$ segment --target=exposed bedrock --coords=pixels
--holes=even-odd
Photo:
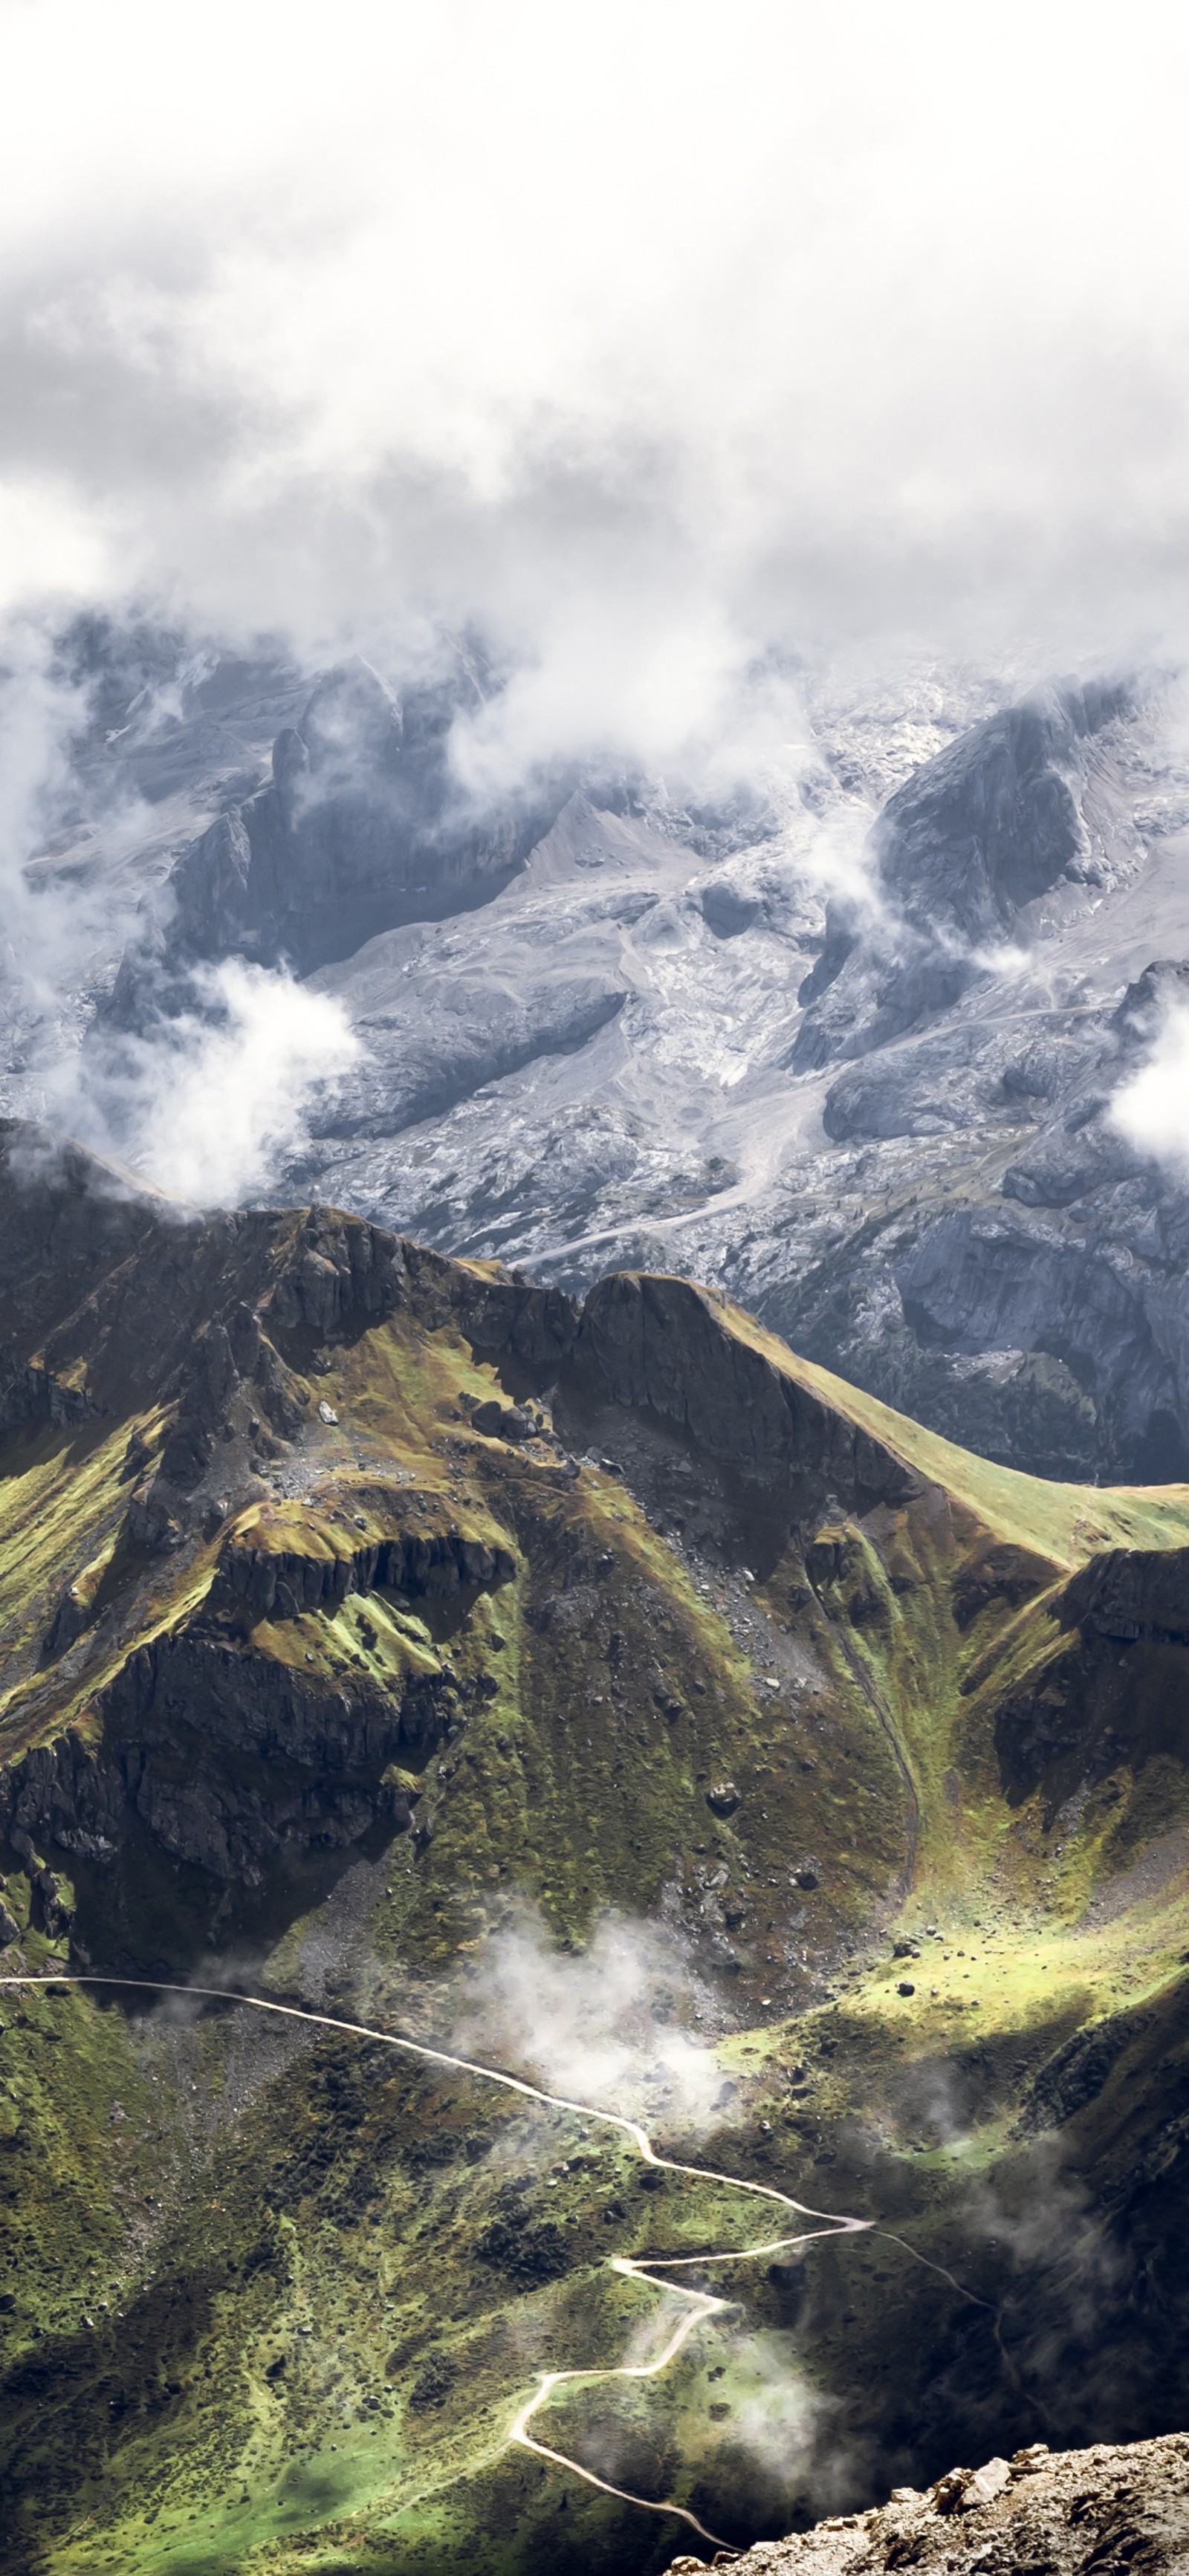
[[[311,1134],[348,1138],[383,1138],[427,1117],[439,1115],[483,1086],[523,1069],[541,1056],[575,1054],[621,1012],[628,995],[602,975],[541,971],[519,989],[497,975],[453,977],[374,1016],[358,1012],[356,1020],[364,1052],[362,1062],[336,1085],[333,1104],[311,1118]]]
[[[1046,2442],[1032,2442],[1009,2458],[994,2457],[977,2468],[954,2466],[925,2491],[901,2486],[881,2508],[831,2517],[784,2541],[760,2544],[735,2560],[740,2576],[878,2576],[909,2565],[927,2576],[957,2576],[966,2568],[992,2570],[1000,2576],[1081,2576],[1082,2571],[1142,2569],[1145,2576],[1182,2576],[1189,2557],[1189,2436],[1178,2434],[1122,2446],[1102,2443],[1080,2450],[1050,2451]],[[670,2576],[700,2576],[705,2560],[683,2555],[672,2561]]]
[[[612,1404],[644,1407],[683,1431],[714,1460],[734,1467],[750,1481],[781,1482],[791,1508],[811,1510],[830,1491],[861,1509],[919,1491],[919,1480],[903,1462],[818,1394],[726,1329],[713,1296],[681,1280],[624,1273],[600,1282],[586,1301],[572,1359],[577,1386]]]
[[[177,1407],[176,1445],[169,1471],[181,1483],[192,1465],[184,1444],[202,1444],[239,1384],[251,1384],[258,1404],[288,1437],[304,1407],[288,1360],[279,1350],[361,1331],[407,1304],[437,1306],[454,1266],[377,1226],[326,1208],[233,1212],[195,1219],[152,1194],[132,1195],[103,1163],[37,1129],[9,1121],[0,1127],[0,1327],[5,1349],[4,1403],[9,1421],[117,1416],[141,1401]]]
[[[1063,1103],[1089,1066],[1096,1067],[1110,1036],[1110,1014],[1067,1011],[1036,1015],[1022,1026],[1014,1019],[973,1018],[912,1038],[846,1066],[831,1084],[822,1110],[827,1134],[837,1142],[957,1133],[991,1117],[1044,1118],[1049,1103]]]
[[[869,836],[874,892],[865,907],[849,896],[831,901],[822,956],[801,988],[806,1014],[789,1059],[799,1071],[867,1053],[956,1003],[986,969],[989,956],[1011,937],[1027,907],[1066,874],[1087,877],[1098,857],[1084,807],[1093,739],[1130,705],[1127,687],[1066,682],[1045,688],[973,729],[914,774],[888,801]]]
[[[1167,1551],[1113,1550],[1094,1556],[1064,1588],[1061,1615],[1068,1624],[1079,1623],[1083,1629],[1109,1639],[1130,1642],[1143,1638],[1189,1645],[1189,1551],[1174,1548]]]
[[[722,1298],[682,1278],[624,1272],[598,1282],[580,1309],[558,1292],[499,1283],[462,1306],[466,1329],[479,1351],[511,1360],[540,1385],[555,1372],[562,1408],[641,1408],[689,1437],[707,1456],[753,1484],[779,1484],[784,1505],[794,1517],[819,1511],[828,1494],[859,1510],[919,1492],[920,1480],[904,1462],[803,1379],[786,1371],[729,1327]]]
[[[972,944],[1007,934],[1024,906],[1049,888],[1071,862],[1089,859],[1088,837],[1078,801],[1086,783],[1088,745],[1107,723],[1128,709],[1131,693],[1124,684],[1065,682],[1045,686],[973,730],[921,769],[887,802],[874,832],[882,884],[919,926],[933,930],[948,922]]]
[[[134,1820],[173,1858],[194,1863],[216,1877],[255,1882],[281,1850],[344,1848],[383,1822],[391,1833],[407,1829],[412,1815],[408,1789],[382,1776],[402,1751],[418,1755],[444,1737],[456,1701],[445,1677],[410,1675],[399,1700],[366,1683],[337,1691],[309,1684],[280,1665],[211,1638],[183,1634],[138,1651],[97,1702],[102,1732],[95,1744],[70,1731],[0,1773],[0,1814],[6,1827],[97,1862],[114,1861]]]
[[[921,1347],[958,1355],[1042,1352],[1064,1365],[1096,1409],[1095,1449],[1120,1472],[1148,1482],[1175,1479],[1189,1473],[1189,1309],[1183,1271],[1168,1259],[1150,1269],[1120,1258],[1081,1232],[1061,1233],[1013,1216],[964,1210],[942,1217],[922,1232],[893,1270],[905,1321]]]
[[[1094,1038],[1080,1072],[1052,1094],[1053,1105],[1026,1151],[1004,1172],[1003,1193],[1027,1206],[1062,1208],[1086,1201],[1092,1220],[1110,1226],[1115,1206],[1126,1225],[1128,1192],[1116,1197],[1117,1184],[1143,1182],[1129,1194],[1152,1210],[1151,1224],[1170,1231],[1183,1243],[1189,1239],[1189,1224],[1184,1187],[1144,1156],[1114,1122],[1113,1110],[1116,1091],[1141,1066],[1169,1011],[1183,1008],[1189,996],[1189,964],[1182,959],[1154,959],[1128,987],[1112,1013],[1085,1015],[1085,1039]]]
[[[488,1585],[510,1580],[515,1564],[509,1551],[453,1530],[437,1532],[409,1532],[356,1549],[349,1554],[322,1558],[299,1552],[255,1548],[235,1541],[222,1550],[216,1582],[210,1597],[212,1610],[234,1609],[241,1604],[253,1619],[288,1619],[318,1608],[334,1608],[350,1595],[386,1587],[414,1597],[444,1597],[466,1585]]]
[[[1004,1793],[1016,1805],[1041,1788],[1048,1822],[1069,1799],[1081,1799],[1123,1768],[1138,1776],[1148,1764],[1184,1763],[1189,1745],[1189,1552],[1177,1548],[1168,1552],[1111,1550],[1095,1556],[1067,1582],[1048,1604],[1056,1625],[1056,1649],[1021,1686],[1007,1691],[996,1711],[994,1733]]]
[[[521,866],[565,799],[564,784],[529,804],[476,815],[451,777],[447,740],[461,701],[450,688],[420,689],[399,702],[369,664],[355,656],[321,678],[298,721],[276,736],[272,782],[219,818],[178,861],[168,882],[166,908],[141,950],[128,954],[110,1006],[116,1024],[135,1025],[171,970],[236,953],[269,965],[285,958],[300,974],[352,953],[371,937],[400,923],[440,918],[486,901]]]

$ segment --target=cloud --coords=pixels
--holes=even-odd
[[[744,2450],[761,2471],[790,2496],[804,2481],[819,2511],[834,2504],[854,2483],[854,2456],[837,2431],[838,2401],[824,2394],[803,2372],[786,2338],[767,2333],[736,2336],[731,2377],[732,2399],[731,2448]]]
[[[1139,1151],[1166,1165],[1181,1181],[1189,1178],[1189,1007],[1174,1001],[1165,1006],[1147,1061],[1114,1095],[1108,1113],[1110,1123]]]
[[[0,896],[3,904],[2,959],[10,983],[42,997],[56,989],[66,952],[77,947],[74,913],[68,923],[60,907],[44,901],[26,874],[27,863],[52,820],[57,803],[69,786],[71,739],[86,710],[82,693],[64,684],[53,666],[52,646],[43,628],[32,622],[13,620],[2,637],[0,665]]]
[[[61,1119],[101,1151],[116,1151],[127,1165],[169,1196],[203,1208],[241,1203],[264,1193],[277,1167],[305,1139],[307,1114],[318,1093],[357,1060],[361,1048],[340,1004],[332,997],[310,992],[287,976],[232,958],[193,973],[194,1006],[143,1037],[125,1037],[103,1080],[91,1080],[85,1059],[66,1059],[59,1081]]]
[[[679,2016],[699,2003],[699,1992],[680,1946],[662,1928],[609,1914],[600,1921],[586,1950],[576,1953],[558,1951],[539,1915],[526,1903],[505,1929],[491,1939],[472,1978],[454,2041],[460,2052],[527,2069],[544,2088],[571,2099],[657,2124],[664,2132],[721,2125],[730,2114],[716,2107],[723,2076],[714,2056],[685,2029]]]
[[[474,623],[517,676],[474,755],[509,764],[607,743],[661,765],[715,736],[743,672],[772,645],[842,654],[924,638],[944,652],[1022,652],[1028,666],[1181,647],[1187,538],[1181,423],[1189,376],[1181,277],[1186,185],[1180,143],[1189,37],[1171,12],[1141,11],[1125,41],[1103,5],[1036,13],[1014,0],[991,22],[923,0],[892,13],[864,0],[827,12],[745,0],[729,16],[702,0],[555,10],[546,1],[346,0],[331,24],[308,0],[210,0],[201,24],[133,0],[96,12],[81,0],[11,1],[0,15],[0,336],[7,388],[0,432],[0,513],[22,531],[10,593],[147,594],[217,632],[284,631],[316,657],[348,638],[390,667],[427,632]]]
[[[45,627],[32,620],[9,620],[0,647],[0,1015],[8,1056],[0,1075],[5,1104],[44,1117],[172,1196],[207,1208],[263,1194],[280,1163],[305,1141],[307,1113],[323,1089],[358,1059],[361,1047],[336,999],[307,991],[283,971],[270,973],[233,958],[191,974],[188,1007],[139,1035],[107,1032],[94,1022],[95,994],[109,988],[123,949],[144,935],[135,882],[116,889],[104,874],[60,874],[42,853],[66,815],[76,831],[82,816],[76,749],[93,716],[89,690],[65,677]],[[149,817],[135,802],[113,803],[110,778],[100,779],[95,820],[109,847],[142,836]],[[136,721],[142,738],[175,711],[176,689],[167,679],[143,691]]]

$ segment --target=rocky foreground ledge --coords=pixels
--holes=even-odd
[[[856,2515],[825,2519],[800,2536],[758,2545],[729,2563],[747,2576],[874,2576],[880,2570],[978,2570],[980,2576],[1060,2576],[1067,2570],[1088,2576],[1163,2576],[1189,2570],[1189,2435],[1175,2435],[1125,2446],[1102,2445],[1058,2454],[1038,2444],[976,2470],[955,2467],[925,2492],[898,2488],[886,2506]],[[704,2560],[686,2554],[673,2561],[668,2576],[701,2576]]]

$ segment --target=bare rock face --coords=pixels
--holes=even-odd
[[[320,679],[295,726],[282,729],[274,745],[272,782],[214,822],[180,859],[168,884],[175,918],[166,932],[166,959],[178,963],[239,953],[270,965],[284,958],[302,973],[353,952],[374,935],[401,923],[441,918],[485,900],[515,872],[557,808],[476,818],[451,784],[446,743],[457,704],[448,692],[423,690],[401,705],[369,664],[356,655]],[[115,1016],[128,1016],[135,999],[139,969],[131,961]]]
[[[1010,937],[1024,908],[1090,856],[1080,804],[1087,742],[1128,704],[1126,689],[1069,683],[1044,689],[972,730],[889,798],[872,835],[880,888],[888,911],[867,930],[849,898],[829,906],[824,950],[801,993],[808,1010],[791,1059],[800,1069],[867,1054],[922,1020],[950,1008],[986,969],[986,953]]]
[[[746,2576],[866,2576],[907,2566],[923,2572],[985,2569],[989,2576],[1081,2576],[1122,2576],[1125,2570],[1143,2570],[1143,2576],[1177,2576],[1189,2567],[1189,2436],[1173,2435],[1126,2446],[1096,2445],[1090,2449],[1053,2454],[1041,2443],[977,2469],[955,2468],[925,2492],[899,2488],[886,2506],[866,2513],[832,2517],[785,2541],[756,2546],[729,2562]],[[669,2576],[696,2576],[705,2559],[684,2555],[672,2562]]]
[[[1112,1550],[1093,1558],[1066,1587],[1062,1615],[1095,1635],[1128,1644],[1144,1639],[1189,1640],[1189,1561],[1184,1550],[1160,1552]]]
[[[904,1500],[917,1482],[902,1460],[855,1424],[799,1373],[794,1375],[728,1327],[725,1302],[681,1279],[621,1273],[598,1283],[586,1300],[574,1346],[573,1366],[578,1382],[617,1406],[637,1406],[679,1426],[713,1457],[728,1462],[746,1477],[788,1479],[791,1491],[823,1500],[828,1489],[870,1502]]]

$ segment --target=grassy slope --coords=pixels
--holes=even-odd
[[[1042,2191],[1055,2244],[1078,2249],[1080,2171],[1126,2178],[1180,2118],[1185,1872],[1176,1833],[1186,1774],[1172,1649],[1150,1686],[1168,1715],[1160,1737],[1092,1790],[1053,1851],[1039,1794],[1009,1806],[994,1751],[999,1700],[1055,1654],[1050,1587],[1101,1545],[1184,1545],[1189,1495],[1085,1492],[993,1470],[790,1356],[734,1312],[728,1325],[918,1467],[943,1494],[816,1531],[808,1570],[795,1545],[750,1593],[721,1565],[686,1563],[610,1471],[559,1485],[550,1459],[475,1439],[456,1406],[497,1386],[461,1340],[398,1320],[336,1352],[325,1393],[341,1420],[300,1443],[318,1511],[265,1500],[237,1524],[252,1544],[339,1550],[374,1507],[374,1470],[396,1456],[421,1526],[441,1515],[509,1547],[517,1570],[498,1590],[409,1605],[372,1596],[365,1636],[357,1603],[255,1628],[244,1652],[339,1680],[362,1669],[388,1684],[437,1662],[496,1682],[455,1743],[419,1766],[436,1836],[418,1857],[407,1839],[359,1864],[347,1937],[336,1932],[337,1869],[249,1909],[254,1973],[275,1991],[300,1991],[321,1941],[344,1997],[395,2023],[434,2012],[434,1983],[483,1939],[509,1890],[530,1893],[564,1937],[580,1938],[606,1903],[643,1913],[678,1889],[697,1935],[716,1933],[727,1897],[744,1909],[725,1995],[742,2030],[719,2048],[745,2117],[703,2152],[835,2205],[878,2213],[1005,2311],[1006,2381],[986,2316],[886,2240],[854,2238],[811,2257],[805,2295],[768,2282],[765,2264],[728,2276],[747,2317],[705,2329],[664,2386],[558,2404],[551,2419],[641,2493],[674,2487],[740,2535],[797,2505],[796,2440],[768,2484],[736,2436],[792,2378],[833,2429],[804,2492],[818,2503],[831,2452],[848,2496],[899,2458],[916,2475],[982,2404],[1044,2432],[1046,2369],[1023,2307],[1056,2318],[1058,2297],[1029,2228]],[[672,2554],[673,2527],[607,2504],[498,2444],[537,2365],[617,2357],[651,2295],[607,2273],[607,2252],[748,2241],[748,2215],[716,2186],[645,2195],[620,2151],[345,2039],[275,2044],[235,2011],[180,2023],[77,1995],[6,2005],[0,2064],[4,2212],[14,2251],[4,2382],[12,2526],[31,2566],[79,2568],[654,2566]],[[127,1442],[139,1419],[111,1433],[15,1439],[4,1461],[1,1579],[13,1643],[41,1636],[64,1581],[99,1558],[118,1525]],[[132,1643],[193,1613],[227,1532],[180,1560],[126,1560],[114,1593],[120,1628],[78,1672],[12,1668],[2,1719],[9,1745],[93,1715],[95,1686]],[[1074,2030],[1101,2021],[1123,2036],[1101,2088],[1061,2126],[1075,2178],[1057,2174],[1053,2136],[1011,2134],[1035,2074]],[[529,2228],[558,2230],[566,2269],[529,2281],[476,2250],[517,2171],[530,2172]],[[140,1851],[133,1894],[157,1943],[172,1901],[188,1956],[187,1874]],[[994,1593],[959,1625],[955,1592],[1004,1544],[1035,1561],[1029,1600]],[[888,1936],[938,1922],[949,1937],[903,1971]],[[725,1773],[743,1792],[733,1819],[710,1817],[704,1787]],[[793,1658],[806,1686],[766,1694],[761,1675]],[[105,1895],[78,1872],[80,1901],[103,1933]],[[32,1928],[23,1947],[33,1965],[64,1951]],[[27,1874],[12,1867],[7,1902],[29,1915]],[[820,1886],[790,1885],[789,1863],[809,1854]]]
[[[1167,1547],[1184,1544],[1189,1528],[1189,1487],[1103,1488],[1045,1481],[993,1464],[962,1449],[818,1365],[799,1358],[744,1311],[725,1299],[718,1310],[727,1329],[785,1376],[809,1388],[976,1514],[987,1530],[1016,1543],[1043,1551],[1071,1570],[1103,1546]]]

